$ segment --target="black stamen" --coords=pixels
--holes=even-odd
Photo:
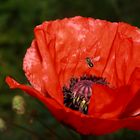
[[[88,110],[88,106],[90,102],[90,98],[92,94],[92,89],[91,87],[94,83],[99,84],[106,85],[108,84],[105,78],[94,76],[90,75],[90,76],[85,75],[79,78],[80,79],[76,78],[71,78],[70,81],[69,87],[64,86],[63,88],[64,98],[64,102],[65,106],[66,106],[74,110],[80,111],[82,113],[87,114]]]

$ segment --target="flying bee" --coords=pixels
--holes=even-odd
[[[86,63],[87,63],[89,67],[93,67],[94,65],[89,57],[86,57]]]
[[[88,65],[88,66],[92,68],[94,66],[94,62],[98,62],[100,60],[100,56],[98,56],[94,58],[92,57],[86,57],[85,60]]]

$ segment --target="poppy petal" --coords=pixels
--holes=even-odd
[[[136,67],[138,68],[135,68],[135,69],[131,75],[130,79],[129,80],[128,84],[131,85],[131,89],[135,96],[135,92],[136,94],[140,89],[140,68]]]
[[[56,57],[53,57],[55,66],[59,79],[61,87],[69,81],[71,77],[78,77],[84,74],[93,74],[104,77],[110,82],[113,87],[119,87],[127,84],[130,77],[135,68],[140,65],[139,55],[140,49],[139,44],[140,46],[140,42],[139,40],[140,36],[140,32],[138,28],[132,26],[125,23],[113,23],[102,20],[97,20],[90,18],[84,18],[79,16],[72,18],[65,18],[65,19],[46,22],[39,26],[44,32],[45,36],[48,40],[53,39],[55,43],[55,47],[49,47],[49,51]],[[91,68],[85,61],[86,57],[90,58],[94,65],[95,66]]]
[[[137,93],[131,100],[128,104],[121,116],[121,118],[134,117],[139,115],[140,117],[140,101],[139,103],[140,99],[140,91],[138,92]]]
[[[83,134],[87,135],[92,134],[97,135],[101,135],[113,132],[123,127],[124,123],[117,119],[105,119],[93,117],[92,115],[86,115],[79,113],[81,112],[74,111],[68,108],[67,107],[66,113],[68,114],[64,116],[66,117],[61,121],[63,122],[69,126],[73,128],[80,133]]]
[[[140,102],[139,104],[140,96],[140,68],[136,68],[134,72],[133,72],[131,77],[129,81],[129,85],[131,86],[131,90],[133,97],[132,95],[131,99],[125,109],[121,116],[121,118],[129,117],[133,116],[132,117],[139,115],[140,115]]]
[[[131,77],[131,75],[136,68],[136,67],[140,67],[140,58],[139,60],[140,52],[140,42],[139,37],[140,39],[140,33],[139,29],[130,25],[123,23],[119,23],[118,25],[118,29],[113,43],[112,45],[112,49],[110,53],[110,55],[105,68],[103,72],[103,77],[106,77],[109,82],[115,87],[119,87],[125,85],[127,85],[130,77]]]
[[[132,94],[130,91],[130,87],[128,86],[123,87],[116,89],[112,89],[106,86],[100,85],[93,85],[92,90],[93,91],[92,94],[90,101],[88,114],[91,115],[101,118],[119,118],[119,116],[126,106],[130,100],[133,95]]]
[[[127,128],[134,130],[140,130],[140,114],[139,116],[131,117],[126,118],[122,119],[124,123],[124,127]]]
[[[36,28],[35,32],[36,36],[36,40],[33,41],[31,46],[28,50],[26,54],[24,59],[23,68],[25,72],[27,77],[31,83],[37,90],[41,91],[41,93],[48,94],[53,98],[54,98],[60,102],[63,103],[63,97],[60,88],[58,77],[56,74],[54,66],[52,62],[51,57],[48,51],[47,44],[47,43],[45,40],[42,30]]]
[[[25,72],[25,74],[30,82],[35,88],[36,89],[40,91],[42,91],[43,94],[47,94],[45,89],[44,87],[44,83],[42,79],[39,77],[43,77],[42,67],[41,60],[37,47],[37,45],[36,40],[33,40],[33,41],[30,48],[28,48],[28,49],[25,56],[23,63],[23,68]]]
[[[108,56],[114,40],[117,29],[117,23],[111,23],[106,21],[100,20],[95,20],[91,18],[76,17],[72,18],[66,18],[62,20],[58,20],[49,22],[45,22],[39,27],[43,29],[47,39],[55,36],[55,50],[54,47],[50,47],[50,50],[53,50],[55,55],[55,64],[57,72],[61,86],[62,86],[67,83],[70,78],[73,77],[78,77],[84,74],[90,74],[94,73],[98,76],[100,76],[101,75],[107,61]],[[96,67],[90,68],[89,67],[89,66],[86,62],[86,57],[90,57],[93,62],[95,66]]]
[[[55,100],[54,100],[51,98],[49,98],[45,96],[41,93],[35,89],[29,86],[28,86],[21,84],[20,84],[10,77],[6,77],[6,82],[10,87],[11,88],[13,89],[18,88],[26,92],[30,95],[36,98],[42,102],[43,104],[44,102],[44,104],[59,121],[63,119],[64,115],[63,110],[64,110],[64,106],[60,104]]]

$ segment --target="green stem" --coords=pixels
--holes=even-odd
[[[55,137],[60,139],[63,140],[64,139],[61,135],[57,134],[54,130],[49,127],[48,126],[48,125],[43,122],[43,121],[38,118],[38,115],[32,118],[39,123],[40,123],[40,125],[49,131],[52,135],[52,136],[56,136]],[[31,114],[29,111],[26,113],[26,117],[28,114],[29,118]],[[43,106],[41,103],[40,104]]]
[[[2,117],[5,121],[6,123],[10,125],[21,129],[30,134],[34,135],[40,139],[40,140],[44,140],[45,139],[41,137],[43,136],[41,136],[37,133],[36,132],[21,125],[13,122],[12,121],[8,121],[8,120]]]
[[[62,127],[67,130],[69,137],[73,140],[77,139],[76,138],[72,131],[74,131],[66,125],[62,124],[61,125]]]
[[[45,128],[49,130],[52,135],[53,133],[53,137],[54,135],[61,140],[66,139],[64,138],[60,135],[54,131],[54,130],[49,127],[48,126],[48,125],[39,119],[37,118],[34,119],[36,120]],[[42,103],[40,101],[36,100],[41,106],[42,107],[46,109]],[[73,136],[71,134],[70,137],[74,140]],[[62,125],[61,125],[61,126],[65,127]]]
[[[36,132],[29,129],[18,124],[14,123],[12,123],[12,125],[23,130],[28,133],[34,135],[40,139],[41,140],[43,140],[43,138],[38,134]]]
[[[65,139],[64,140],[66,139],[64,138],[60,135],[54,131],[54,130],[49,127],[48,126],[48,125],[41,120],[37,118],[34,119],[36,120],[45,128],[49,130],[52,135],[53,133],[53,137],[54,135],[58,137],[56,138],[59,138],[61,140]],[[69,134],[69,138],[70,136],[72,140],[76,139],[75,138],[70,130],[69,131],[68,128],[63,125],[60,126],[63,127],[67,129],[68,131],[69,132],[71,132],[67,134]],[[41,106],[42,107],[46,109],[42,103],[37,100],[36,100]]]
[[[59,135],[52,129],[48,127],[45,123],[40,120],[36,118],[36,119],[44,128],[48,129],[53,136],[57,136],[59,139],[63,140],[64,138],[60,135]]]

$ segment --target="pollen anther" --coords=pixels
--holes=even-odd
[[[90,102],[90,98],[92,95],[92,85],[96,83],[97,84],[102,84],[107,85],[107,83],[105,79],[101,77],[91,76],[91,75],[89,76],[85,75],[79,78],[80,79],[76,78],[71,78],[70,81],[69,87],[64,86],[63,88],[64,98],[64,102],[65,106],[66,106],[74,110],[80,111],[82,113],[87,114],[88,110],[88,106]]]

